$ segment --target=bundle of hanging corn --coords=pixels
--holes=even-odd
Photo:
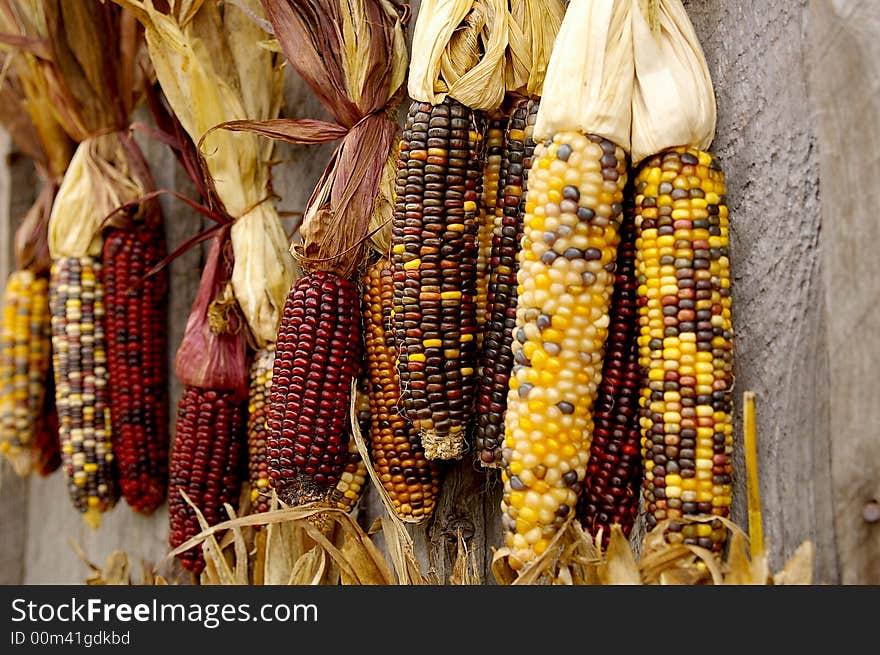
[[[71,498],[90,524],[97,526],[101,513],[114,506],[120,486],[132,508],[149,512],[162,502],[166,480],[167,446],[164,361],[164,295],[166,284],[161,274],[149,280],[146,273],[161,259],[164,249],[158,205],[150,201],[130,206],[126,216],[106,220],[118,207],[143,196],[153,184],[143,156],[127,130],[127,122],[137,102],[148,70],[142,36],[133,17],[114,5],[99,3],[64,3],[54,0],[17,4],[18,17],[27,34],[20,47],[33,54],[48,81],[52,111],[68,135],[79,144],[60,185],[49,219],[49,248],[52,259],[50,302],[56,404],[58,408],[63,459]],[[139,241],[129,257],[124,242]],[[103,230],[110,229],[106,252]]]
[[[331,502],[344,473],[349,451],[352,385],[362,366],[362,331],[357,282],[371,225],[382,222],[381,212],[390,205],[387,168],[397,126],[389,114],[397,107],[406,73],[406,47],[402,28],[392,2],[262,2],[266,15],[289,63],[327,108],[336,123],[304,119],[240,122],[226,127],[250,130],[273,138],[303,144],[341,140],[311,196],[300,229],[301,241],[290,248],[306,274],[296,281],[287,298],[277,340],[271,393],[269,398],[267,464],[271,486],[284,503]]]
[[[171,505],[171,544],[175,547],[200,530],[196,515],[180,492],[184,492],[211,524],[223,519],[225,501],[236,507],[244,470],[244,430],[249,427],[252,497],[256,508],[268,507],[267,471],[262,461],[265,450],[265,398],[281,310],[293,276],[293,260],[287,249],[287,238],[272,200],[269,165],[274,144],[255,135],[216,129],[219,125],[246,119],[271,119],[278,115],[282,100],[281,58],[266,47],[259,2],[234,3],[194,2],[160,9],[150,1],[117,0],[132,10],[143,25],[156,76],[183,133],[198,145],[198,154],[188,156],[188,167],[214,220],[223,226],[214,243],[197,301],[193,307],[186,335],[177,352],[175,371],[187,388],[178,406],[177,431],[172,454],[172,476],[168,499]],[[198,572],[205,563],[200,552],[190,551],[182,554],[183,565]],[[249,393],[246,347],[249,343],[254,350]],[[249,394],[253,400],[245,416]]]
[[[639,363],[646,374],[641,389],[642,454],[644,462],[644,499],[649,530],[663,523],[667,540],[721,552],[728,532],[722,520],[730,514],[733,435],[732,412],[733,361],[728,218],[724,176],[718,161],[707,151],[715,135],[716,107],[712,82],[703,52],[681,0],[660,0],[634,3],[632,26],[635,67],[632,140],[639,320]]]
[[[564,14],[562,0],[527,0],[511,4],[505,74],[507,95],[496,127],[491,121],[487,137],[483,187],[483,205],[487,220],[479,227],[487,232],[489,241],[487,303],[484,334],[479,355],[480,368],[476,402],[475,441],[477,460],[485,467],[500,467],[509,378],[514,363],[511,347],[516,318],[518,254],[523,228],[527,179],[535,146],[532,135],[547,67],[554,42]]]
[[[633,80],[630,0],[573,0],[569,4],[551,56],[534,131],[536,147],[529,176],[519,263],[515,332],[512,347],[514,358],[505,424],[502,477],[504,484],[502,505],[506,547],[500,553],[514,570],[521,570],[547,549],[556,534],[574,512],[586,476],[593,428],[593,410],[602,373],[603,353],[610,321],[610,301],[613,289],[629,151]]]
[[[51,337],[48,280],[51,263],[48,248],[48,221],[58,184],[69,162],[74,146],[51,112],[49,83],[32,53],[17,49],[19,40],[27,37],[28,27],[14,5],[7,1],[0,4],[0,48],[10,50],[4,56],[3,67],[5,74],[0,93],[0,121],[12,138],[18,149],[34,162],[42,189],[16,231],[14,245],[16,269],[8,278],[3,296],[2,323],[0,330],[0,451],[18,474],[24,476],[34,471],[46,476],[61,466],[60,446],[51,371]]]
[[[392,243],[393,286],[393,327],[401,392],[400,405],[404,416],[417,428],[427,459],[459,459],[467,448],[466,431],[472,418],[477,382],[479,317],[477,298],[487,296],[485,257],[478,273],[486,112],[497,111],[504,97],[505,51],[507,44],[507,3],[502,0],[464,0],[457,2],[427,0],[421,4],[414,31],[408,90],[411,98],[398,160]]]

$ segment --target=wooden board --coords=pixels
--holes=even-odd
[[[685,0],[704,48],[715,84],[719,114],[714,150],[727,173],[731,211],[737,402],[745,389],[758,393],[759,454],[765,533],[773,570],[777,570],[803,540],[812,540],[817,548],[816,579],[821,582],[878,582],[878,527],[862,521],[864,503],[880,495],[880,451],[874,446],[880,417],[871,397],[877,338],[877,260],[872,251],[878,229],[872,213],[878,205],[878,139],[876,83],[880,26],[877,4],[823,0],[770,3],[754,0]],[[23,565],[12,557],[0,562],[0,579],[23,575],[26,582],[82,582],[87,571],[66,543],[70,536],[98,563],[115,547],[156,562],[166,553],[167,511],[164,506],[150,519],[134,517],[124,504],[114,509],[98,532],[90,534],[70,508],[60,473],[50,480],[30,483],[30,497],[3,489],[0,534],[6,536],[27,514],[27,552]],[[477,555],[481,579],[491,583],[491,548],[500,545],[499,485],[464,461],[447,476],[436,517],[428,526],[411,528],[420,561],[444,580],[450,571],[458,532]],[[301,211],[333,148],[280,147],[274,180],[282,211]],[[195,250],[172,264],[170,363],[197,286],[200,258]],[[328,118],[309,90],[291,75],[288,81],[286,115]],[[164,201],[171,247],[199,229],[200,221],[175,201]],[[158,146],[148,148],[160,185],[186,190],[182,175]],[[743,457],[737,452],[733,518],[745,527],[745,479]],[[377,496],[371,493],[361,514],[365,527],[380,509]],[[737,446],[741,445],[741,409],[737,407]],[[181,390],[174,380],[171,399],[175,404]]]
[[[880,345],[880,306],[877,302],[877,281],[880,277],[880,262],[875,245],[880,237],[877,208],[880,203],[880,86],[880,10],[874,2],[814,0],[811,4],[811,86],[815,100],[817,124],[823,145],[821,150],[822,228],[819,251],[824,272],[829,374],[827,389],[830,419],[830,458],[833,481],[833,529],[836,536],[841,584],[880,584],[880,521],[868,522],[864,516],[870,503],[880,502],[880,407],[874,394]]]

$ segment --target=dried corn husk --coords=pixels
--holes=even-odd
[[[555,41],[565,13],[565,8],[562,0],[522,0],[511,3],[508,25],[509,35],[505,75],[507,93],[528,97],[541,96],[548,65]]]
[[[408,93],[414,100],[439,104],[448,95],[474,110],[492,111],[498,108],[505,96],[505,53],[508,43],[508,13],[506,0],[422,0],[414,29],[408,85]]]
[[[407,66],[406,43],[402,25],[391,1],[346,0],[290,2],[263,1],[264,10],[289,63],[311,88],[337,122],[331,123],[305,119],[280,119],[273,121],[239,121],[225,126],[229,129],[246,130],[294,143],[308,144],[342,139],[311,196],[300,229],[301,241],[291,248],[303,268],[329,270],[342,277],[350,277],[362,262],[364,244],[373,225],[390,222],[393,189],[388,168],[398,126],[388,113],[395,109],[402,95]]]
[[[176,353],[174,366],[176,375],[184,385],[217,390],[235,390],[244,398],[247,393],[246,339],[239,316],[237,304],[233,296],[230,281],[233,269],[234,249],[230,241],[230,226],[224,226],[214,238],[203,270],[197,295],[190,312],[182,341]]]
[[[562,131],[574,131],[601,136],[629,151],[630,139],[634,72],[631,23],[631,0],[572,0],[569,4],[554,46],[544,84],[543,95],[534,133],[537,142]]]
[[[703,51],[687,13],[680,0],[632,0],[633,49],[635,57],[635,86],[633,98],[632,137],[632,159],[634,166],[643,159],[671,147],[689,145],[707,151],[714,137],[716,121],[716,104],[711,78]]]
[[[280,57],[261,45],[267,35],[254,18],[263,15],[258,0],[240,0],[235,3],[205,2],[201,0],[173,3],[169,12],[158,9],[151,0],[115,0],[120,4],[133,10],[145,29],[150,56],[165,96],[189,136],[198,144],[222,211],[234,219],[231,238],[236,254],[231,284],[257,348],[274,341],[283,306],[293,278],[293,261],[287,249],[287,238],[274,205],[270,201],[270,162],[273,144],[254,135],[213,129],[220,124],[233,120],[274,118],[279,113],[284,91]]]

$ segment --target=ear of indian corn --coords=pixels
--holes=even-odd
[[[476,385],[477,349],[476,285],[477,281],[477,223],[482,175],[480,152],[482,137],[474,112],[449,96],[439,105],[414,101],[409,109],[397,164],[396,201],[392,222],[393,324],[400,380],[402,413],[418,429],[428,459],[456,459],[465,449],[465,430],[471,415]]]
[[[261,513],[269,510],[271,502],[271,492],[266,451],[268,410],[275,356],[275,344],[270,344],[258,350],[250,367],[249,380],[249,396],[247,434],[248,438],[248,462],[251,506],[254,513]]]
[[[63,465],[72,502],[90,524],[97,527],[101,514],[114,506],[118,495],[116,463],[111,442],[112,434],[104,321],[104,293],[99,262],[90,256],[78,257],[62,257],[53,259],[50,282],[50,300],[52,339],[52,358]]]
[[[307,274],[295,282],[288,296],[278,333],[268,416],[267,452],[270,483],[282,501],[289,504],[301,504],[314,501],[324,501],[338,482],[348,458],[348,428],[352,380],[357,376],[362,354],[360,311],[357,291],[353,283],[332,273],[318,270]]]
[[[485,139],[485,157],[483,166],[482,191],[478,221],[477,243],[478,247],[476,304],[477,314],[477,348],[478,354],[482,346],[488,310],[488,298],[491,279],[494,274],[491,263],[495,210],[501,185],[500,180],[502,163],[504,156],[507,118],[501,115],[491,118],[488,122]]]
[[[620,525],[626,537],[630,534],[638,512],[641,471],[639,416],[639,393],[641,380],[636,339],[638,330],[637,285],[635,270],[635,231],[631,206],[626,209],[621,228],[621,239],[618,249],[616,276],[603,364],[603,372],[593,413],[594,428],[583,494],[578,505],[578,516],[584,528],[595,537],[601,529],[603,545],[607,548],[613,524]]]
[[[43,437],[50,429],[44,418],[53,407],[53,402],[46,403],[46,385],[51,362],[51,346],[48,279],[28,269],[14,271],[8,278],[3,298],[2,321],[0,328],[0,450],[20,475],[25,475],[31,471],[34,461],[32,455],[40,459],[39,448],[57,441],[57,433],[47,441]]]
[[[330,500],[335,503],[338,508],[348,511],[354,509],[361,497],[365,488],[367,473],[366,466],[361,456],[356,443],[347,432],[348,446],[347,456],[343,470],[335,487],[330,496]]]
[[[644,161],[635,180],[639,317],[639,362],[646,375],[641,392],[642,453],[644,460],[644,495],[649,529],[670,518],[666,539],[721,551],[727,532],[720,521],[684,523],[674,519],[706,515],[727,517],[731,501],[733,344],[731,313],[728,213],[724,177],[716,159],[706,152],[684,147],[671,149]]]
[[[184,492],[201,512],[210,526],[227,519],[224,503],[237,507],[240,494],[246,455],[244,434],[246,419],[244,402],[238,391],[209,389],[188,385],[178,404],[174,450],[170,468],[168,498],[170,526],[169,542],[174,549],[201,531],[196,515],[180,491]],[[201,547],[197,546],[179,555],[181,565],[197,574],[204,568],[204,559]]]
[[[521,100],[516,104],[509,118],[500,175],[499,190],[494,215],[490,261],[491,273],[488,302],[488,313],[481,353],[481,374],[477,391],[475,444],[481,466],[496,467],[500,465],[510,373],[513,366],[512,333],[516,322],[518,254],[523,228],[527,178],[535,146],[532,133],[539,105],[538,100]]]
[[[147,228],[112,229],[105,236],[102,257],[102,266],[105,297],[113,446],[118,468],[121,493],[131,508],[142,513],[151,513],[164,501],[167,486],[169,449],[166,348],[166,317],[167,271],[164,267],[148,277],[148,272],[165,258],[165,241],[159,225]]]
[[[405,521],[420,522],[432,515],[439,492],[441,463],[427,460],[415,428],[400,415],[398,408],[400,393],[399,377],[394,362],[395,350],[392,332],[390,328],[393,297],[393,282],[390,261],[383,259],[372,265],[366,274],[363,309],[368,372],[370,381],[369,394],[371,424],[369,434],[372,460],[379,478],[393,505],[397,515]]]
[[[514,366],[510,380],[503,452],[503,522],[511,567],[519,569],[545,551],[552,537],[573,512],[585,477],[593,426],[592,413],[602,369],[602,356],[608,328],[627,162],[623,149],[604,138],[562,131],[537,149],[529,176],[524,231],[519,258],[517,316],[513,342]]]
[[[55,406],[54,383],[54,376],[50,370],[45,381],[44,407],[35,425],[34,440],[32,445],[33,471],[44,477],[54,473],[61,465],[61,446],[59,438],[59,426],[57,410]]]

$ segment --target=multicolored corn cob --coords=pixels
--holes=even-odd
[[[667,540],[701,546],[717,552],[724,547],[727,531],[720,521],[684,524],[673,519],[703,515],[728,516],[731,501],[733,345],[731,311],[728,215],[723,172],[713,156],[693,148],[674,148],[644,161],[635,180],[639,317],[639,362],[646,375],[641,392],[642,455],[644,459],[644,494],[649,530],[665,519],[672,519],[667,532]]]
[[[389,261],[384,259],[372,265],[365,276],[363,309],[368,372],[370,381],[369,397],[371,422],[370,433],[371,455],[377,473],[399,517],[405,521],[419,522],[429,517],[434,509],[439,492],[441,471],[440,462],[427,460],[416,430],[398,412],[397,404],[400,397],[399,377],[394,362],[396,352],[390,327],[393,292],[392,268]]]
[[[248,463],[250,488],[251,512],[261,513],[269,510],[271,502],[271,490],[269,480],[267,453],[267,418],[275,355],[275,344],[269,344],[264,348],[258,350],[250,367],[247,435],[248,439]]]
[[[169,438],[168,431],[166,305],[168,274],[164,267],[148,277],[148,272],[165,258],[166,251],[161,226],[141,229],[112,229],[105,236],[102,257],[103,282],[105,291],[107,342],[110,382],[111,419],[113,426],[113,446],[118,468],[121,493],[134,511],[149,514],[164,501],[167,487]]]
[[[52,360],[63,464],[72,502],[90,524],[97,527],[101,514],[114,506],[118,495],[116,462],[113,451],[105,331],[104,289],[101,280],[101,265],[92,258],[87,256],[82,258],[64,257],[53,259],[50,282],[50,302],[52,337]]]
[[[342,475],[348,455],[350,401],[352,382],[358,374],[362,355],[361,320],[357,289],[352,282],[325,271],[314,271],[296,281],[288,296],[278,333],[268,416],[267,454],[270,483],[282,501],[291,505],[325,500]]]
[[[513,366],[512,335],[516,322],[518,255],[520,241],[522,237],[528,173],[535,147],[532,134],[539,105],[538,100],[522,100],[516,104],[509,118],[500,177],[500,190],[495,207],[490,264],[492,273],[489,288],[487,320],[481,354],[481,374],[477,392],[475,441],[479,460],[482,466],[497,467],[501,465],[501,451],[510,375]]]
[[[481,151],[482,133],[476,113],[448,96],[441,105],[414,101],[409,108],[397,163],[396,200],[392,223],[393,325],[400,381],[402,414],[418,429],[428,459],[456,459],[465,450],[465,430],[471,415],[476,386],[477,348],[477,222],[482,179]]]
[[[211,390],[187,385],[178,405],[175,442],[170,470],[168,498],[170,525],[169,542],[173,549],[202,531],[196,515],[181,493],[183,491],[202,513],[210,526],[228,518],[223,503],[237,507],[243,479],[246,451],[244,432],[246,423],[245,404],[236,391]],[[201,547],[197,546],[179,555],[181,565],[197,574],[205,567]]]
[[[537,149],[529,176],[524,231],[519,258],[517,314],[513,345],[514,360],[505,425],[502,511],[510,564],[517,571],[545,551],[553,536],[573,512],[585,477],[593,428],[592,413],[602,370],[603,352],[608,328],[626,172],[626,155],[621,148],[603,138],[562,131]]]
[[[348,454],[343,471],[340,476],[336,486],[331,494],[330,499],[338,508],[348,511],[354,509],[361,497],[366,486],[367,469],[354,440],[348,434]]]
[[[477,344],[478,354],[482,346],[488,307],[488,297],[491,277],[494,273],[491,267],[491,263],[495,210],[501,185],[500,181],[502,164],[505,152],[505,142],[507,117],[497,117],[489,120],[485,140],[485,158],[483,167],[482,192],[478,222],[478,233],[477,237],[478,247],[476,304],[477,312]]]
[[[617,268],[601,379],[593,415],[594,427],[584,491],[578,503],[578,517],[585,530],[595,537],[601,529],[603,546],[608,546],[612,524],[619,524],[626,536],[630,534],[638,511],[641,470],[639,417],[638,407],[641,376],[638,361],[637,335],[638,331],[637,285],[635,269],[635,232],[632,206],[626,209],[621,228],[621,240],[618,247]]]
[[[48,279],[27,269],[12,272],[7,282],[3,298],[2,321],[0,328],[0,451],[10,462],[19,474],[24,475],[30,472],[34,463],[32,455],[40,459],[39,446],[57,443],[57,435],[48,434],[50,427],[43,418],[54,403],[46,404],[46,387],[51,365],[51,339]]]

